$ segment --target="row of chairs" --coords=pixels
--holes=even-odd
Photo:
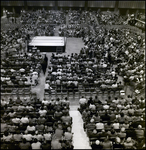
[[[122,96],[120,97],[125,97],[125,91],[121,90],[120,92],[119,90],[115,91],[111,90],[112,91],[103,91],[99,89],[97,89],[94,91],[93,92],[89,91],[88,92],[82,89],[79,89],[79,90],[75,92],[71,91],[72,92],[67,91],[63,92],[63,91],[58,92],[57,90],[52,90],[51,92],[46,90],[45,89],[44,95],[46,99],[51,99],[49,98],[55,97],[57,98],[59,96],[63,98],[66,96],[69,98],[74,99],[74,100],[77,99],[81,98],[83,96],[87,98],[91,97],[95,97],[96,95],[101,99],[107,99],[109,95],[112,98]]]

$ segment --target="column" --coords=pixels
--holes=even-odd
[[[85,1],[85,10],[88,10],[88,1]]]
[[[55,1],[55,8],[53,9],[58,10],[58,1]]]
[[[114,10],[115,12],[118,11],[119,1],[115,1],[115,6]]]

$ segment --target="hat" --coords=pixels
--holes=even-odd
[[[130,143],[132,139],[130,138],[132,137],[128,137],[126,141],[129,143],[129,141]]]
[[[99,145],[100,141],[98,140],[96,140],[95,143],[97,145]]]

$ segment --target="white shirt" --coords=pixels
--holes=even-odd
[[[113,123],[113,128],[115,129],[119,129],[120,126],[119,123]]]
[[[94,105],[90,104],[89,107],[90,109],[95,110],[96,108],[97,107],[93,104]]]
[[[26,109],[31,110],[35,109],[31,106],[26,106]]]
[[[35,126],[30,127],[32,126],[27,126],[27,129],[25,130],[30,131],[35,131]]]
[[[41,134],[38,134],[36,135],[33,136],[34,140],[35,138],[40,141],[41,140],[43,139],[43,135]]]
[[[11,134],[7,136],[3,135],[2,139],[5,141],[11,141],[13,139],[13,135]]]
[[[12,72],[16,72],[17,71],[13,69],[9,70]]]
[[[39,142],[35,143],[32,143],[31,145],[32,149],[41,149],[41,143]]]
[[[109,105],[103,105],[104,110],[105,109],[109,109]]]
[[[44,134],[45,141],[46,140],[51,140],[51,134],[49,133],[48,133]]]
[[[32,135],[30,134],[29,134],[22,135],[22,138],[24,138],[28,141],[32,141]]]
[[[45,85],[45,89],[49,89],[50,85],[46,83]]]
[[[56,72],[52,72],[52,75],[56,75],[57,73]]]
[[[1,106],[5,106],[6,104],[10,104],[4,100],[5,101],[1,100]]]
[[[21,72],[25,72],[25,69],[21,68],[20,71]]]
[[[114,78],[116,73],[115,72],[115,71],[112,71],[111,73]]]
[[[23,123],[29,123],[29,119],[26,117],[22,117],[20,121]]]
[[[84,104],[88,102],[87,101],[85,98],[81,98],[79,101],[80,104]]]
[[[39,110],[40,116],[45,116],[47,112],[46,110]]]
[[[100,123],[96,123],[96,129],[104,129],[104,124],[99,122]]]
[[[1,81],[5,81],[7,79],[5,77],[1,77]]]
[[[117,87],[117,84],[112,84],[112,87]]]
[[[20,118],[13,118],[12,121],[14,123],[20,123]]]
[[[44,101],[43,99],[42,103],[46,105],[49,104],[49,101],[44,100],[46,101]]]
[[[22,110],[25,109],[25,106],[18,106],[18,110]]]

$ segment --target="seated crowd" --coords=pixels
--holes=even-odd
[[[143,13],[138,13],[137,15],[137,19],[142,20],[140,21],[145,21],[145,14]]]
[[[81,49],[80,54],[73,54],[70,56],[59,54],[52,54],[51,61],[51,66],[49,66],[49,70],[47,80],[51,83],[49,84],[54,84],[58,86],[58,87],[62,85],[65,87],[71,84],[76,87],[78,86],[74,84],[74,81],[77,81],[77,85],[80,81],[85,88],[86,84],[91,87],[91,84],[96,87],[100,87],[104,89],[122,87],[121,82],[117,83],[117,79],[118,79],[117,75],[120,75],[124,77],[124,80],[127,85],[133,85],[134,83],[133,89],[135,93],[135,91],[144,89],[145,74],[144,73],[144,41],[140,35],[134,34],[129,30],[125,30],[113,29],[108,30],[101,28],[97,28],[95,31],[97,37],[92,36],[92,34],[87,34],[82,38],[85,43],[85,47]],[[127,45],[129,45],[126,51],[125,50]],[[127,55],[131,52],[134,52],[129,55]],[[134,65],[132,64],[134,60]]]
[[[19,26],[14,25],[13,29],[10,25],[8,31],[4,30],[1,30],[2,44],[1,46],[3,50],[7,44],[8,48],[14,42],[14,44],[21,45],[25,42],[26,38],[28,41],[31,37],[39,35],[53,36],[54,34],[55,26],[58,24],[63,24],[65,20],[65,13],[61,11],[53,12],[55,11],[47,11],[43,9],[42,10],[32,11],[24,11],[21,15],[21,21],[19,22]],[[13,40],[13,41],[11,44],[11,40]],[[55,21],[54,23],[52,22]],[[29,39],[28,37],[29,35]]]
[[[38,83],[38,79],[40,75],[41,69],[42,56],[41,56],[40,52],[36,52],[35,50],[35,53],[19,53],[17,54],[16,52],[12,53],[7,53],[7,57],[3,59],[1,59],[1,79],[2,93],[8,92],[9,93],[13,92],[14,89],[17,89],[22,88],[20,89],[30,88],[31,85],[35,85]],[[7,91],[8,89],[12,91],[9,92]]]
[[[46,10],[44,8],[42,9],[28,11],[30,10],[27,11],[24,11],[21,15],[21,22],[24,24],[30,24],[38,22],[42,22],[42,21],[47,23],[50,24],[57,24],[55,25],[66,23],[64,22],[65,20],[65,13],[64,11],[60,11]]]
[[[117,29],[110,29],[96,28],[95,33],[96,31],[96,34],[94,38],[91,33],[91,35],[86,35],[83,39],[87,48],[93,51],[94,51],[94,55],[99,59],[104,57],[108,58],[108,62],[112,64],[116,65],[115,72],[123,77],[126,84],[131,85],[133,86],[134,90],[140,92],[137,94],[141,93],[144,89],[145,74],[144,71],[144,59],[145,39],[141,35],[133,32],[132,30],[128,29],[124,29],[120,30],[116,28]],[[104,53],[103,57],[102,53]]]
[[[72,119],[69,115],[69,102],[67,98],[63,99],[58,98],[49,100],[42,101],[35,96],[32,98],[30,94],[27,98],[21,97],[9,89],[9,87],[12,89],[26,87],[30,90],[31,84],[36,85],[41,71],[41,65],[43,58],[39,51],[33,48],[26,54],[26,44],[33,36],[40,35],[54,35],[55,26],[46,24],[52,22],[57,25],[60,24],[59,34],[76,37],[82,37],[85,45],[77,55],[77,53],[69,55],[57,54],[52,53],[50,64],[48,67],[48,75],[46,79],[46,89],[64,91],[72,91],[76,92],[80,89],[86,91],[90,91],[92,86],[93,91],[99,90],[108,91],[114,90],[114,91],[123,89],[123,85],[118,80],[118,74],[124,78],[124,84],[132,87],[135,98],[129,96],[125,99],[120,97],[111,98],[110,96],[101,101],[97,96],[88,99],[83,97],[79,100],[80,106],[79,111],[81,112],[84,123],[84,128],[89,138],[92,149],[100,148],[101,149],[144,149],[145,133],[145,113],[145,101],[143,97],[139,98],[136,96],[143,93],[144,89],[145,73],[144,63],[145,41],[141,35],[133,32],[129,29],[117,29],[119,28],[107,29],[96,26],[96,22],[93,16],[94,12],[84,11],[69,11],[69,24],[65,26],[65,13],[61,11],[49,11],[43,10],[23,12],[20,27],[12,30],[5,31],[1,31],[1,46],[4,57],[1,61],[1,71],[2,93],[11,93],[18,96],[14,100],[12,96],[8,99],[2,98],[1,101],[1,149],[73,149],[71,128],[72,126]],[[111,16],[109,12],[108,16],[99,14],[97,18],[101,24],[113,23],[119,16]],[[81,27],[81,23],[88,23],[88,26]]]
[[[97,15],[96,16],[98,20],[100,25],[102,24],[107,25],[119,25],[123,24],[126,19],[126,16],[122,16],[117,12],[118,13],[109,11],[103,11],[105,12],[98,11]]]
[[[35,96],[31,98],[29,97],[26,98],[18,96],[15,100],[9,97],[9,101],[2,100],[1,103],[1,115],[2,113],[1,122],[1,148],[4,149],[73,149],[72,140],[72,135],[71,131],[72,125],[72,119],[69,115],[69,102],[67,98],[63,99],[58,98],[55,100],[56,99],[52,99],[49,101],[45,100],[41,101]]]
[[[143,97],[141,97],[141,99],[136,98],[132,98],[129,94],[127,98],[116,97],[112,99],[110,96],[107,99],[103,100],[105,99],[100,100],[98,96],[87,98],[83,97],[79,100],[79,104],[80,104],[79,110],[82,115],[82,116],[84,123],[84,129],[86,132],[90,140],[90,144],[93,150],[97,148],[104,149],[117,149],[115,148],[124,149],[145,149],[145,101]]]
[[[66,90],[71,88],[73,90],[77,90],[78,92],[78,85],[80,84],[82,87],[82,89],[87,89],[91,87],[96,88],[101,87],[99,86],[104,87],[104,85],[106,85],[110,88],[115,88],[115,84],[117,80],[117,77],[115,72],[113,71],[115,70],[110,70],[110,65],[108,64],[107,66],[106,61],[102,60],[98,63],[95,57],[93,56],[91,56],[91,58],[87,56],[85,57],[86,54],[82,51],[84,51],[83,49],[80,54],[72,54],[71,56],[67,56],[60,54],[52,54],[51,61],[50,59],[51,64],[48,67],[48,75],[45,81],[51,85],[49,86],[55,89],[58,88]],[[104,71],[107,74],[103,74]],[[116,89],[118,86],[117,84]],[[99,70],[98,72],[96,71]]]
[[[61,24],[59,28],[59,34],[60,36],[73,37],[82,37],[83,35],[83,28],[84,26],[80,24],[85,24],[86,18],[85,20],[86,16],[87,11],[86,13],[86,11],[74,10],[69,10],[68,15],[68,23],[64,24]]]

